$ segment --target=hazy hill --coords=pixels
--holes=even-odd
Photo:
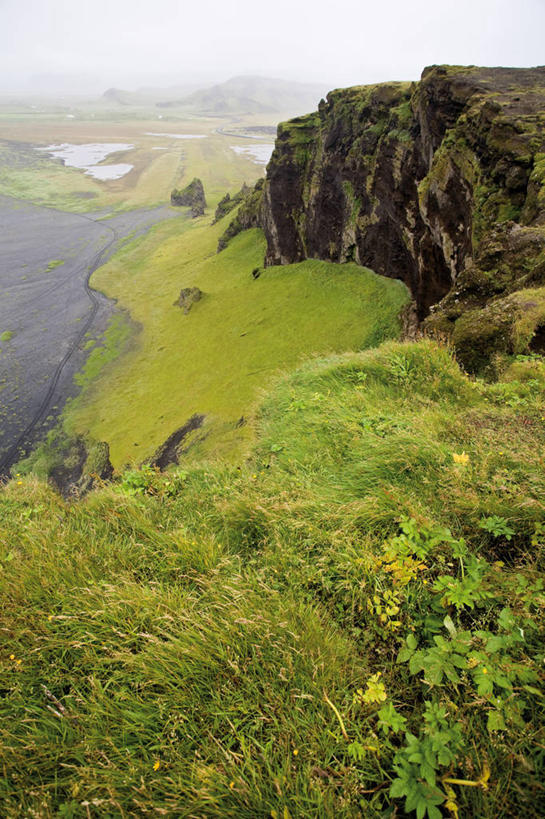
[[[101,100],[118,105],[129,105],[133,106],[162,104],[169,101],[177,100],[193,92],[202,86],[202,84],[194,83],[185,83],[166,87],[147,86],[139,88],[134,91],[130,91],[114,87],[107,89],[102,95]]]
[[[179,106],[201,113],[211,114],[240,113],[266,113],[296,111],[300,112],[313,109],[328,90],[326,86],[301,83],[255,76],[237,76],[225,82],[202,90],[198,90],[186,97],[175,100],[165,100],[157,104],[163,107]]]

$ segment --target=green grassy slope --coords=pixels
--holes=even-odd
[[[255,281],[251,271],[262,264],[265,249],[262,233],[256,229],[239,235],[221,254],[215,255],[217,240],[225,228],[225,219],[211,227],[207,217],[158,226],[147,236],[130,245],[93,276],[92,284],[126,308],[140,329],[130,350],[103,371],[102,377],[74,403],[68,413],[68,428],[108,442],[115,467],[151,456],[158,446],[195,412],[207,415],[203,453],[233,455],[252,438],[250,426],[236,427],[241,416],[247,417],[258,394],[280,368],[293,367],[303,355],[362,348],[399,335],[398,315],[408,296],[402,283],[386,279],[353,264],[339,266],[314,260],[287,267],[265,269]],[[199,287],[204,294],[187,315],[174,303],[183,287]]]
[[[545,445],[545,364],[537,357],[517,358],[497,385],[468,380],[446,350],[430,343],[388,343],[375,350],[312,360],[277,382],[257,415],[258,440],[250,461],[238,467],[208,466],[162,475],[146,468],[69,505],[35,479],[15,479],[0,493],[1,629],[0,681],[1,815],[55,816],[372,817],[414,814],[496,817],[544,815],[543,750],[545,742],[543,703]]]

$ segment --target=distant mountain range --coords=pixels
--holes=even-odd
[[[219,84],[204,88],[193,85],[175,86],[167,89],[153,88],[145,88],[132,92],[110,87],[101,98],[111,104],[128,106],[154,105],[160,108],[173,108],[182,109],[188,113],[212,115],[237,114],[264,114],[282,112],[302,113],[316,108],[318,102],[330,89],[324,85],[302,83],[256,76],[237,76]]]
[[[192,83],[186,83],[165,88],[151,87],[143,87],[134,91],[130,91],[114,87],[107,89],[102,96],[102,100],[113,104],[127,106],[147,106],[179,99],[201,88],[202,84]]]

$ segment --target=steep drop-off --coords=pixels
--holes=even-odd
[[[266,265],[287,264],[311,257],[339,262],[354,261],[384,275],[402,279],[412,291],[420,319],[429,327],[453,337],[461,360],[470,370],[482,369],[494,351],[512,353],[538,349],[545,325],[545,292],[539,289],[545,282],[545,68],[524,69],[433,66],[424,70],[420,83],[389,83],[332,91],[316,112],[279,125],[275,149],[268,167],[261,216],[267,239]]]

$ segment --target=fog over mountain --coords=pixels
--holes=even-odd
[[[339,86],[391,79],[417,79],[423,65],[435,63],[530,66],[545,62],[542,35],[545,28],[545,3],[541,0],[522,0],[516,5],[506,0],[449,0],[443,2],[392,0],[379,4],[365,0],[339,0],[335,3],[285,0],[264,3],[260,0],[234,0],[229,4],[213,0],[190,3],[173,0],[95,0],[92,4],[82,0],[2,0],[0,7],[0,93],[99,94],[111,86],[134,90],[142,86],[211,85],[236,75],[249,74]]]

